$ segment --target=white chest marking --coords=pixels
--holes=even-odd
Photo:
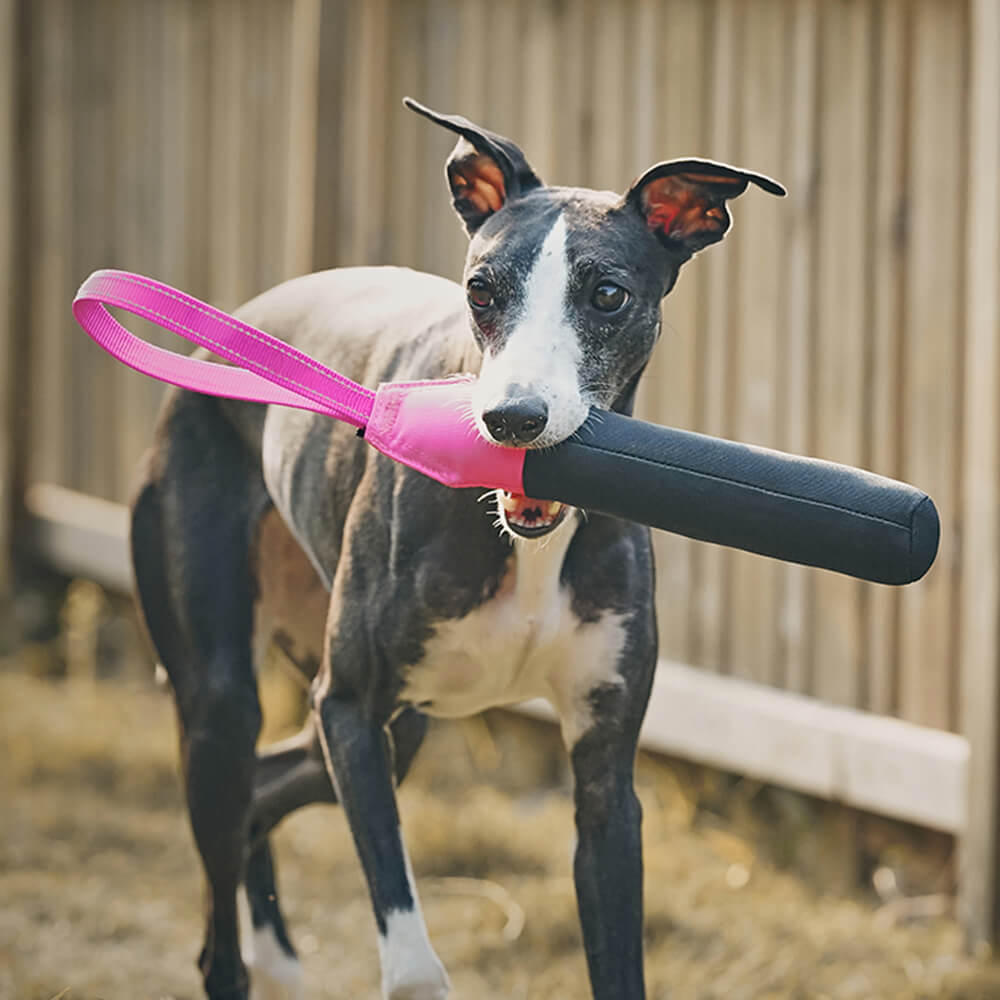
[[[598,685],[624,683],[617,669],[625,638],[623,615],[608,613],[596,621],[583,623],[572,610],[569,590],[560,585],[560,574],[566,551],[578,525],[572,516],[541,541],[515,540],[516,555],[496,596],[460,619],[440,622],[426,644],[422,661],[410,670],[402,695],[404,700],[421,705],[432,716],[452,718],[465,717],[492,707],[541,697],[549,701],[560,716],[565,743],[571,747],[591,723],[588,695]]]

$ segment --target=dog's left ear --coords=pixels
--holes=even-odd
[[[704,247],[722,239],[732,222],[725,202],[742,194],[751,182],[772,195],[783,196],[787,193],[781,185],[769,177],[708,160],[685,159],[664,162],[653,166],[635,181],[625,196],[626,203],[635,207],[644,218],[647,226],[667,248],[677,250],[689,257]]]
[[[543,184],[531,167],[519,147],[510,140],[481,128],[463,117],[438,113],[407,97],[402,101],[406,107],[459,135],[460,139],[447,162],[446,171],[455,209],[462,219],[470,237],[487,218],[509,201]]]

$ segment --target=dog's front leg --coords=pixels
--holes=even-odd
[[[574,862],[574,876],[586,955],[595,1000],[641,1000],[645,997],[642,939],[643,907],[642,902],[641,807],[633,788],[633,767],[636,743],[635,736],[623,734],[617,725],[598,722],[578,740],[570,752],[575,781],[577,844]]]
[[[378,927],[383,996],[388,1000],[444,1000],[450,988],[447,975],[433,950],[426,931],[402,838],[390,766],[390,756],[385,727],[367,715],[360,703],[327,693],[317,705],[324,751],[342,805],[345,809],[358,854],[366,877]]]

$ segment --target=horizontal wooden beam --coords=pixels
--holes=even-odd
[[[965,829],[969,744],[962,736],[827,703],[661,659],[642,734],[643,748],[709,765],[861,809],[957,834]],[[27,494],[37,552],[60,570],[89,577],[113,589],[130,590],[132,581],[127,549],[128,514],[124,507],[49,484],[35,484]],[[534,701],[515,707],[525,714],[551,719],[554,714],[546,702]]]
[[[90,496],[50,483],[37,483],[29,487],[25,500],[32,546],[36,554],[56,569],[68,574],[92,579],[112,589],[127,592],[132,590],[132,574],[128,548],[128,511],[125,506]]]
[[[968,742],[961,736],[892,718],[825,703],[811,698],[661,659],[641,736],[643,748],[733,772],[864,810],[951,833],[963,831],[966,817],[966,780],[969,753]],[[546,702],[534,701],[520,707],[529,714],[553,719],[552,711]]]

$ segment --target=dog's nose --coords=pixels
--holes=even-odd
[[[544,400],[536,396],[507,399],[483,414],[483,421],[492,437],[499,443],[509,442],[519,444],[526,444],[536,439],[543,431],[547,423],[548,409]]]

